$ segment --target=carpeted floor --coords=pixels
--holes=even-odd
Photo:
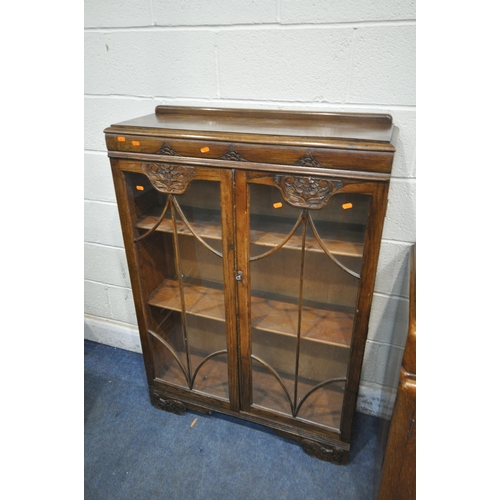
[[[357,413],[349,465],[338,466],[307,456],[298,443],[277,436],[274,432],[263,427],[219,414],[206,415],[190,412],[180,416],[156,409],[150,405],[142,357],[138,354],[85,340],[85,500],[158,500],[162,499],[183,500],[299,500],[362,500],[375,499],[380,465],[380,431],[386,421]]]

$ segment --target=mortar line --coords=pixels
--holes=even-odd
[[[110,245],[110,244],[91,241],[89,241],[84,239],[84,244],[85,244],[98,247],[103,247],[112,249],[116,249],[125,252],[125,250],[123,246]]]
[[[112,201],[100,200],[89,198],[84,197],[84,202],[100,203],[103,204],[115,206],[117,205],[117,203]]]
[[[368,342],[382,346],[389,346],[393,348],[395,348],[399,350],[404,350],[404,347],[394,344],[387,342],[383,342],[378,340],[370,339],[368,336],[366,341],[368,344]]]
[[[130,287],[113,284],[107,283],[108,282],[99,281],[92,279],[84,278],[84,281],[91,283],[104,285],[108,287],[121,289],[128,290],[132,291]]]
[[[151,26],[153,26],[155,25],[154,20],[154,13],[153,0],[149,0],[150,10],[150,18]]]
[[[314,107],[320,110],[319,103],[322,110],[326,106],[333,106],[343,108],[348,108],[366,110],[375,108],[378,109],[400,111],[416,111],[416,105],[410,104],[388,104],[366,103],[348,103],[328,101],[318,103],[313,101],[301,100],[285,101],[269,99],[270,100],[263,100],[248,98],[240,98],[236,99],[227,97],[222,97],[218,98],[212,97],[194,97],[172,96],[163,96],[115,94],[94,94],[86,93],[83,97],[94,98],[107,98],[126,99],[149,100],[156,100],[177,102],[180,101],[216,103],[218,102],[223,103],[243,104],[248,103],[260,104],[269,106],[270,105],[287,106],[291,105],[299,107]]]
[[[408,20],[386,20],[347,22],[317,23],[293,23],[285,24],[274,22],[272,23],[220,25],[213,24],[205,25],[179,25],[173,26],[156,24],[151,26],[105,27],[86,27],[83,31],[90,32],[121,32],[144,31],[154,32],[157,31],[199,31],[206,30],[211,31],[215,30],[228,31],[265,30],[273,29],[282,30],[327,29],[332,28],[347,29],[352,28],[375,27],[404,26],[416,26],[416,20],[410,19]]]
[[[395,294],[388,293],[386,292],[375,291],[374,290],[373,295],[379,296],[385,298],[391,298],[404,301],[409,303],[409,297],[407,296]]]
[[[348,74],[348,82],[344,101],[346,104],[349,100],[351,91],[351,87],[353,79],[353,64],[356,41],[357,41],[357,28],[353,28],[353,32],[351,38],[350,56]]]
[[[218,44],[218,40],[219,32],[215,33],[215,44],[214,49],[215,55],[214,53],[215,60],[216,84],[216,91],[217,99],[220,99],[221,94],[220,77],[219,57]]]

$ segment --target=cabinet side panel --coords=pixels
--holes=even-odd
[[[416,381],[406,379],[401,381],[399,387],[391,423],[383,466],[381,483],[379,493],[379,500],[395,500],[403,498],[409,500],[416,499],[416,464],[415,460],[416,450]]]

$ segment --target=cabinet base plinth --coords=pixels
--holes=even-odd
[[[310,456],[337,465],[347,465],[349,458],[349,444],[341,442],[337,445],[316,440],[314,436],[306,437],[292,428],[285,430],[282,428],[278,428],[270,422],[249,413],[234,411],[222,408],[217,408],[212,405],[202,404],[184,399],[182,396],[177,399],[165,394],[156,388],[150,387],[149,392],[152,405],[156,408],[183,416],[188,411],[212,415],[213,411],[217,414],[223,414],[249,421],[270,428],[278,435],[286,439],[298,442],[301,446],[304,452]]]
[[[300,442],[305,453],[315,458],[339,465],[343,465],[347,464],[349,452],[347,450],[334,446],[330,446],[306,439],[305,439]]]
[[[186,408],[184,404],[179,401],[172,399],[163,398],[156,392],[151,391],[150,394],[151,403],[155,408],[170,412],[179,415],[184,415]]]

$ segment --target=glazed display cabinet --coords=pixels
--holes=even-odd
[[[390,115],[241,110],[158,106],[153,114],[114,125],[104,130],[111,163],[151,400],[154,407],[181,414],[187,409],[205,412],[216,411],[270,427],[283,436],[300,441],[306,453],[339,464],[347,463],[366,338],[394,150],[391,140],[393,127]]]

